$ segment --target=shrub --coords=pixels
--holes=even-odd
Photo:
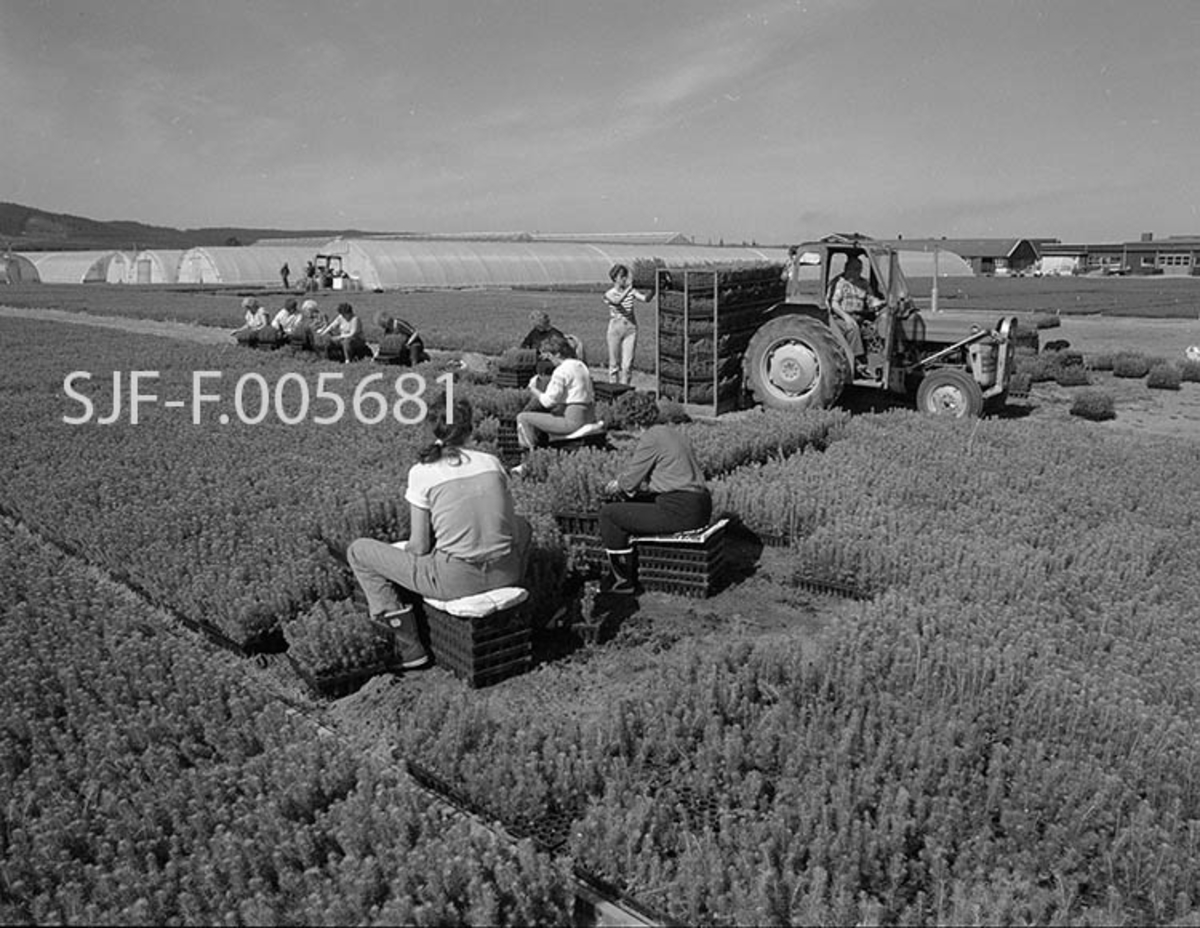
[[[1181,380],[1189,382],[1200,382],[1200,361],[1190,360],[1185,360],[1180,368]]]
[[[1033,324],[1038,330],[1043,329],[1059,327],[1061,324],[1061,317],[1057,314],[1046,312],[1039,312],[1033,316]]]
[[[1107,353],[1101,353],[1090,358],[1088,366],[1093,370],[1098,371],[1112,371],[1114,366],[1114,355]]]
[[[684,408],[682,404],[674,400],[662,400],[660,403],[660,412],[664,422],[672,424],[677,424],[690,422],[691,418]]]
[[[1070,410],[1070,414],[1094,421],[1103,421],[1115,418],[1114,400],[1111,396],[1103,392],[1095,390],[1088,390],[1080,393],[1076,398]]]
[[[1147,386],[1156,389],[1179,390],[1181,385],[1181,374],[1178,368],[1170,363],[1155,364],[1150,370],[1147,379]]]
[[[1127,378],[1138,378],[1145,377],[1150,369],[1150,364],[1144,356],[1138,353],[1121,353],[1116,356],[1113,363],[1113,372],[1116,377]]]
[[[1032,383],[1045,382],[1056,380],[1059,373],[1062,369],[1057,354],[1044,354],[1036,357],[1022,360],[1019,368],[1021,373],[1027,375]]]
[[[1091,383],[1090,377],[1087,371],[1083,366],[1074,365],[1060,367],[1056,375],[1055,379],[1058,385],[1066,387],[1081,386],[1085,386]]]

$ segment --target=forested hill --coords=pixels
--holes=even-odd
[[[287,230],[260,228],[226,227],[179,229],[126,220],[101,221],[67,214],[52,213],[10,202],[0,202],[0,248],[7,247],[15,251],[109,249],[129,251],[138,248],[184,249],[200,246],[249,244],[261,238],[300,237],[330,237],[361,234],[358,230]]]

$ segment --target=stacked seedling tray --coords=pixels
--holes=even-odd
[[[314,670],[302,662],[288,655],[289,661],[297,674],[313,694],[320,697],[335,699],[357,691],[364,683],[373,677],[388,672],[391,664],[382,662],[339,671]]]
[[[607,564],[607,555],[600,535],[598,512],[563,511],[555,514],[555,519],[564,537],[564,544],[569,551],[574,551],[580,566],[590,571],[603,570]]]
[[[638,583],[645,589],[701,598],[711,595],[722,578],[726,565],[725,536],[729,520],[723,519],[702,530],[662,536],[644,536],[634,538]]]
[[[714,416],[740,407],[743,393],[742,361],[753,332],[762,324],[765,311],[786,298],[779,264],[766,264],[752,267],[696,268],[659,272],[656,371],[659,399],[679,401],[689,413]]]
[[[525,389],[537,372],[537,365],[538,357],[537,352],[531,349],[510,349],[501,356],[498,367],[495,385],[504,388]]]
[[[499,456],[504,463],[509,464],[514,463],[520,460],[522,451],[518,439],[516,420],[500,418],[497,433],[497,441]]]
[[[525,603],[484,617],[464,618],[451,615],[425,603],[424,609],[434,656],[439,665],[451,671],[473,688],[483,687],[523,673],[529,668],[532,660],[532,625]]]
[[[621,395],[634,389],[633,385],[609,382],[594,382],[593,385],[595,400],[598,402],[606,402],[611,403],[616,401]]]

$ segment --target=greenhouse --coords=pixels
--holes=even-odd
[[[181,259],[185,252],[181,250],[154,249],[139,251],[134,260],[130,282],[141,284],[172,284],[178,282]]]
[[[197,284],[216,284],[254,286],[280,285],[280,269],[286,262],[289,266],[292,282],[302,281],[305,264],[314,258],[312,247],[296,246],[255,246],[196,247],[184,252],[179,261],[178,283]]]
[[[111,284],[124,284],[132,281],[134,262],[134,255],[126,252],[117,252],[112,255],[107,267],[105,281]]]
[[[6,284],[37,283],[40,279],[36,268],[26,255],[15,253],[8,253],[0,257],[0,262],[3,266],[4,272],[4,280]]]
[[[60,252],[30,252],[25,255],[34,265],[41,282],[49,284],[56,283],[76,284],[81,283],[102,283],[108,280],[109,265],[117,251],[62,251]]]
[[[782,262],[786,254],[782,248],[722,247],[583,242],[356,238],[331,240],[325,247],[325,253],[341,257],[344,271],[365,289],[376,290],[452,287],[566,286],[606,283],[611,265],[658,258],[669,266]]]

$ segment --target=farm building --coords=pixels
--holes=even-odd
[[[108,280],[109,266],[114,256],[119,253],[112,251],[64,251],[60,252],[31,252],[24,254],[35,266],[39,279],[44,283],[102,283]]]
[[[1072,273],[1189,276],[1200,276],[1200,236],[1172,236],[1162,239],[1155,239],[1152,233],[1144,233],[1139,240],[1119,243],[1067,244],[1048,244],[1043,247],[1042,274],[1055,273],[1050,269],[1068,261],[1074,266]]]
[[[141,284],[172,284],[178,281],[180,263],[184,250],[151,249],[139,251],[134,259],[130,282]]]
[[[1024,274],[1032,269],[1040,257],[1042,244],[1058,240],[1045,238],[906,239],[889,242],[894,247],[914,251],[931,252],[935,250],[952,252],[966,261],[975,274],[990,276],[1005,276],[1011,274]]]
[[[15,253],[8,253],[0,257],[0,262],[3,266],[4,274],[4,280],[5,284],[34,283],[39,282],[40,278],[35,266],[26,255]]]
[[[300,246],[254,246],[196,247],[183,253],[179,261],[178,284],[216,284],[250,286],[266,286],[280,284],[280,268],[285,262],[289,265],[293,281],[301,280],[305,264],[314,257],[312,248]]]
[[[783,248],[715,247],[688,245],[638,245],[585,242],[384,238],[335,239],[324,246],[323,252],[341,257],[344,271],[367,289],[393,289],[454,287],[565,286],[595,284],[607,281],[608,271],[615,262],[631,264],[638,259],[659,258],[672,267],[692,264],[782,262],[785,256]]]

